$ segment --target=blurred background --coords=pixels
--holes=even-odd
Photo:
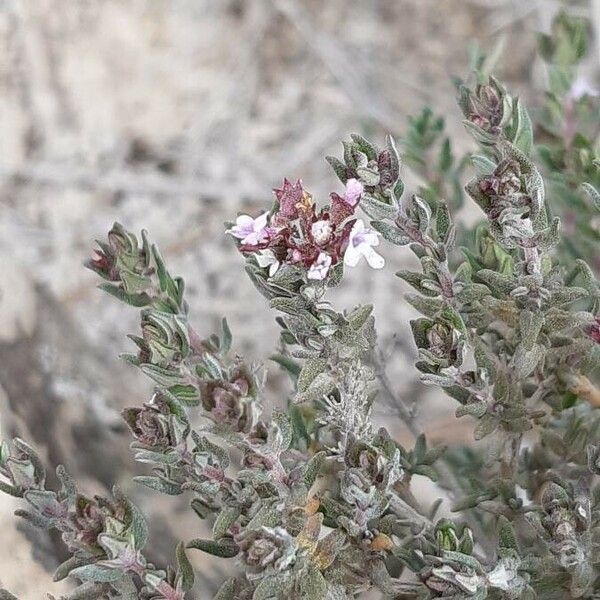
[[[0,421],[3,437],[22,436],[38,448],[50,467],[63,462],[89,494],[119,483],[144,509],[152,525],[152,559],[163,565],[173,560],[174,539],[199,536],[199,521],[190,516],[185,498],[163,498],[131,486],[130,475],[141,470],[128,453],[129,437],[118,415],[122,406],[140,404],[150,398],[149,382],[118,360],[118,353],[132,349],[125,335],[138,329],[138,315],[95,290],[95,276],[82,267],[96,238],[102,238],[116,219],[132,230],[147,229],[175,273],[186,277],[194,325],[208,335],[226,314],[232,327],[237,351],[257,360],[266,360],[278,339],[274,318],[243,273],[242,260],[223,233],[223,223],[240,211],[255,214],[271,202],[271,189],[285,177],[300,178],[317,199],[325,200],[338,184],[323,156],[341,153],[339,141],[354,130],[380,140],[387,131],[402,139],[409,118],[427,105],[444,117],[457,151],[468,147],[450,76],[467,76],[474,41],[486,52],[497,52],[497,74],[518,94],[535,107],[546,72],[535,56],[536,32],[547,31],[555,13],[564,5],[600,26],[600,1],[566,3],[543,0],[0,0]],[[406,321],[412,314],[400,300],[405,287],[392,275],[405,258],[384,248],[389,269],[379,273],[362,266],[350,271],[336,299],[342,307],[372,301],[388,360],[390,381],[395,392],[418,402],[420,416],[433,440],[462,435],[449,407],[424,391],[414,376]],[[18,523],[12,514],[19,502],[0,495],[0,584],[20,598],[41,598],[68,588],[50,581],[62,552],[59,540]],[[225,575],[204,557],[194,556],[200,576],[196,598],[208,598]],[[269,401],[281,402],[287,391],[285,379],[267,360]],[[596,42],[585,67],[592,79],[598,75],[600,49]],[[394,408],[382,401],[379,417],[393,423]],[[469,205],[460,217],[473,221],[477,212]],[[409,169],[403,174],[409,188],[414,182]]]

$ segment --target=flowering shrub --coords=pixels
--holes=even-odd
[[[300,182],[284,181],[269,210],[256,217],[241,215],[226,228],[245,261],[246,273],[279,316],[282,350],[274,359],[288,372],[294,389],[287,411],[265,411],[261,402],[264,379],[261,368],[231,353],[232,335],[225,319],[220,333],[203,337],[190,324],[182,279],[171,276],[157,248],[116,224],[87,265],[103,279],[100,288],[141,311],[141,335],[131,337],[138,350],[125,358],[155,382],[156,391],[148,403],[122,412],[132,434],[134,459],[152,466],[152,474],[136,477],[136,482],[168,495],[186,494],[196,515],[212,523],[212,537],[187,540],[176,548],[175,565],[165,570],[149,563],[143,554],[148,529],[138,509],[116,488],[111,499],[85,497],[62,468],[57,469],[61,489],[47,489],[44,469],[35,452],[20,439],[1,445],[0,490],[23,499],[27,508],[17,513],[36,526],[58,530],[71,555],[57,570],[56,579],[72,576],[81,585],[66,598],[141,598],[183,600],[195,581],[187,553],[196,549],[235,562],[239,574],[224,582],[216,599],[257,600],[280,599],[346,600],[375,589],[385,598],[479,600],[597,598],[600,593],[598,540],[600,533],[600,391],[597,386],[600,363],[600,285],[584,259],[557,263],[553,248],[560,242],[558,218],[552,218],[543,178],[530,156],[534,147],[528,111],[493,78],[459,90],[466,127],[481,147],[472,160],[476,173],[464,188],[486,217],[474,244],[457,257],[455,226],[446,203],[434,194],[405,196],[400,174],[400,156],[391,137],[382,149],[357,134],[344,144],[343,159],[328,158],[344,187],[342,195],[331,193],[329,205],[320,208]],[[376,431],[371,415],[381,374],[376,362],[377,338],[370,304],[338,312],[327,300],[327,293],[363,258],[376,270],[385,264],[375,249],[381,241],[411,249],[421,269],[397,273],[414,289],[405,299],[422,315],[411,323],[423,383],[441,388],[457,405],[456,417],[468,417],[474,426],[474,446],[431,447],[410,418],[406,422],[416,434],[413,448],[402,447],[384,427]],[[413,477],[429,477],[452,502],[453,519],[439,518],[440,501],[430,506],[414,494]],[[590,183],[587,190],[594,199],[599,194]]]
[[[563,11],[556,14],[550,34],[540,34],[538,40],[539,55],[545,66],[547,84],[538,107],[530,116],[519,99],[509,94],[502,84],[490,74],[493,58],[474,51],[472,59],[474,85],[464,85],[458,80],[459,104],[465,117],[465,126],[481,145],[494,145],[504,131],[526,153],[535,158],[545,182],[546,191],[553,213],[561,217],[563,233],[556,250],[563,261],[586,259],[598,277],[600,273],[600,256],[597,250],[600,239],[600,198],[595,190],[600,189],[600,155],[598,149],[598,115],[600,111],[600,91],[582,72],[581,63],[592,48],[589,21]],[[453,151],[452,141],[445,133],[443,119],[426,107],[420,114],[409,119],[408,130],[402,140],[404,160],[422,180],[418,194],[426,200],[445,200],[452,211],[462,206],[467,198],[462,181],[463,173],[471,162],[471,155],[457,156]],[[458,233],[462,244],[468,247],[480,246],[480,240],[487,235],[484,227],[471,232],[464,229]],[[481,157],[474,157],[476,163],[481,164]]]

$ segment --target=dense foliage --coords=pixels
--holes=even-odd
[[[439,161],[419,194],[404,194],[399,153],[390,137],[382,148],[355,134],[343,146],[343,158],[327,158],[345,188],[320,207],[300,182],[284,181],[268,211],[256,217],[241,215],[226,228],[244,260],[247,274],[278,315],[282,343],[274,359],[289,375],[294,389],[285,413],[263,408],[264,371],[232,353],[232,336],[225,319],[220,332],[204,337],[191,326],[181,278],[171,276],[157,248],[116,224],[87,265],[104,280],[100,288],[141,311],[141,333],[130,336],[138,350],[125,358],[154,381],[156,390],[149,402],[122,413],[132,433],[134,459],[152,466],[152,474],[135,478],[141,484],[168,495],[188,494],[193,512],[212,523],[212,538],[188,540],[177,547],[175,567],[162,571],[144,558],[148,527],[138,509],[116,488],[111,499],[86,497],[59,467],[60,490],[47,489],[44,469],[34,450],[21,440],[3,444],[0,455],[1,491],[23,498],[27,508],[18,513],[36,526],[58,529],[72,557],[57,569],[56,579],[72,576],[82,584],[68,598],[184,599],[195,579],[186,552],[198,550],[239,562],[239,575],[223,583],[216,599],[257,600],[279,599],[346,600],[375,588],[387,599],[557,599],[599,597],[600,473],[600,285],[586,259],[598,252],[600,205],[595,141],[576,129],[599,117],[592,91],[576,83],[574,67],[584,51],[583,23],[561,14],[552,36],[541,40],[543,55],[552,65],[552,84],[542,118],[544,146],[534,144],[532,120],[522,102],[480,69],[472,83],[459,83],[458,96],[466,127],[481,149],[469,160],[475,173],[464,189],[485,215],[469,247],[458,252],[452,212],[463,200],[459,182],[468,164],[455,160],[441,124],[427,111],[414,120],[405,145],[413,168],[434,164],[423,158],[436,143]],[[385,262],[376,249],[382,241],[413,252],[421,269],[397,274],[415,290],[405,298],[422,315],[411,323],[422,382],[441,388],[457,404],[456,415],[472,419],[476,443],[467,447],[429,447],[407,409],[403,415],[416,435],[413,448],[404,448],[384,429],[374,429],[372,413],[381,374],[371,305],[339,311],[327,301],[327,293],[361,260],[380,270]],[[453,503],[453,519],[438,518],[439,505],[413,495],[413,476],[429,477]],[[561,238],[559,212],[568,220],[572,211],[578,237]],[[451,210],[442,198],[452,196]],[[542,159],[542,174],[533,159]]]

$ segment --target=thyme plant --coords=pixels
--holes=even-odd
[[[599,150],[600,132],[600,89],[584,74],[583,61],[592,51],[593,43],[589,21],[563,10],[554,17],[550,33],[538,35],[538,55],[544,67],[545,87],[536,94],[538,98],[530,115],[522,111],[519,101],[507,96],[500,86],[497,90],[502,102],[496,107],[485,97],[471,98],[469,107],[463,105],[466,117],[489,128],[497,127],[508,119],[512,111],[516,111],[515,126],[521,129],[521,147],[536,160],[545,181],[549,211],[561,217],[564,232],[556,251],[565,263],[581,258],[587,261],[597,276],[600,272],[600,255],[597,250],[600,239],[599,199],[594,191],[600,188]],[[405,163],[420,180],[418,194],[425,199],[444,199],[453,213],[464,204],[466,195],[461,179],[472,153],[458,154],[446,131],[444,119],[426,106],[417,116],[409,117],[407,129],[401,140]],[[502,59],[501,45],[488,56],[474,46],[471,50],[472,87],[488,83],[491,70]],[[480,237],[485,235],[485,225],[470,231],[463,229],[459,233],[460,242],[467,246],[478,245]],[[458,78],[455,83],[460,91],[464,84]],[[476,116],[468,117],[471,109]]]
[[[131,432],[134,459],[152,466],[152,474],[136,477],[137,482],[166,495],[186,494],[196,515],[212,524],[212,537],[186,540],[176,548],[174,566],[162,570],[144,557],[148,529],[138,509],[116,488],[112,498],[86,497],[60,466],[60,489],[48,489],[43,466],[33,449],[20,439],[2,445],[0,457],[1,491],[22,498],[25,507],[17,513],[38,527],[58,529],[71,556],[56,572],[56,580],[69,576],[81,584],[67,599],[103,598],[184,600],[195,582],[188,554],[200,550],[230,561],[236,574],[219,589],[216,600],[347,600],[377,589],[386,599],[496,600],[598,598],[600,594],[598,539],[600,528],[600,391],[597,386],[600,363],[600,286],[586,261],[558,262],[553,250],[560,240],[559,222],[546,198],[544,181],[532,158],[532,124],[524,105],[493,78],[458,91],[467,129],[482,149],[472,160],[477,172],[464,188],[486,218],[475,245],[457,259],[456,228],[447,206],[436,192],[423,197],[404,193],[399,152],[390,136],[381,148],[356,134],[343,144],[343,158],[327,158],[345,188],[320,206],[300,182],[284,181],[270,209],[259,216],[239,215],[226,229],[242,256],[248,276],[278,315],[282,341],[274,360],[288,372],[293,388],[286,411],[268,411],[263,405],[264,371],[232,352],[232,336],[226,320],[218,333],[197,332],[189,319],[183,280],[170,274],[157,247],[115,225],[87,265],[102,277],[101,289],[140,311],[141,332],[130,336],[138,351],[124,358],[154,381],[156,391],[147,403],[122,412]],[[411,448],[402,447],[385,428],[375,429],[372,414],[378,388],[377,337],[370,304],[339,310],[328,301],[328,293],[363,258],[374,270],[385,267],[377,246],[383,241],[415,254],[421,269],[397,274],[415,290],[405,298],[422,315],[411,323],[422,382],[442,389],[456,405],[456,417],[471,419],[475,443],[460,448],[431,447],[421,433]],[[437,480],[440,494],[453,500],[453,518],[439,518],[439,505],[414,493],[414,476]]]

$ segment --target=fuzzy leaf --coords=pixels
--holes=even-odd
[[[234,541],[229,538],[224,538],[218,541],[197,538],[190,541],[186,546],[188,548],[201,550],[205,552],[221,558],[233,558],[238,554],[239,550]]]
[[[582,190],[586,193],[596,210],[600,211],[600,193],[595,187],[588,183],[582,183],[581,186]]]
[[[394,220],[397,215],[398,210],[396,206],[384,203],[370,195],[365,193],[362,197],[360,204],[361,209],[372,219],[376,221],[385,220],[385,219]]]
[[[137,476],[132,479],[136,482],[149,488],[163,493],[167,495],[178,495],[182,493],[182,490],[180,485],[176,483],[168,481],[162,478],[153,476]]]
[[[192,589],[194,584],[195,578],[194,571],[185,551],[185,544],[181,541],[177,546],[176,553],[178,576],[181,582],[181,586],[184,592]]]
[[[515,531],[510,521],[504,516],[500,515],[498,519],[498,535],[500,548],[514,550],[518,552],[519,550]]]
[[[252,600],[272,600],[286,597],[292,585],[293,581],[286,572],[266,576],[261,579],[256,588],[252,597]]]
[[[327,595],[327,583],[324,577],[318,569],[311,565],[308,569],[305,575],[301,578],[300,583],[301,593],[303,598],[309,598],[312,600],[325,600]]]
[[[327,359],[315,358],[306,360],[304,366],[303,366],[298,378],[297,388],[299,392],[306,392],[317,376],[325,371],[327,367]]]
[[[383,238],[393,244],[401,246],[408,244],[410,242],[410,238],[404,234],[400,228],[393,224],[386,221],[380,221],[374,220],[369,223],[375,230],[381,234]]]
[[[89,581],[106,583],[115,582],[123,577],[122,571],[97,564],[89,564],[73,569],[70,573],[71,576],[82,580],[83,581]]]
[[[314,483],[322,467],[325,462],[326,457],[326,453],[324,451],[320,451],[313,456],[307,463],[304,469],[303,474],[303,479],[306,486],[310,489]]]
[[[517,376],[520,378],[524,378],[530,375],[544,357],[545,353],[545,347],[540,344],[534,343],[529,350],[523,343],[518,346],[513,357],[513,362]]]

